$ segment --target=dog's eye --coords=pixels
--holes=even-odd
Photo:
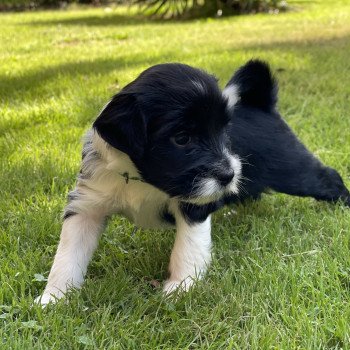
[[[181,132],[175,135],[175,136],[171,138],[174,143],[179,146],[184,146],[188,145],[191,141],[191,138],[189,134],[185,132]]]

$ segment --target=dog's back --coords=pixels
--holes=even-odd
[[[279,192],[300,196],[310,196],[319,200],[334,201],[341,199],[350,206],[350,195],[337,171],[322,164],[298,139],[277,111],[276,106],[278,88],[269,68],[265,63],[258,61],[250,61],[235,73],[224,91],[235,91],[238,96],[238,100],[231,112],[230,134],[232,143],[232,148],[241,158],[243,162],[242,174],[244,179],[244,190],[238,195],[230,196],[230,201],[242,200],[248,197],[258,198],[262,192],[270,189]]]

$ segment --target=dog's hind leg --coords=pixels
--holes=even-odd
[[[269,128],[261,130],[261,135],[256,135],[255,144],[260,145],[259,150],[255,147],[255,151],[259,153],[260,162],[256,162],[261,165],[261,171],[259,176],[264,187],[272,189],[278,192],[305,197],[312,197],[318,200],[333,202],[340,200],[350,206],[350,194],[341,177],[336,170],[326,166],[307,149],[284,121],[284,120],[277,115],[271,114],[265,118],[269,123]]]
[[[350,194],[341,177],[336,170],[326,166],[307,149],[296,136],[285,122],[276,115],[267,115],[264,120],[270,126],[267,128],[261,125],[264,121],[260,120],[253,125],[254,129],[254,140],[249,143],[244,139],[239,146],[239,138],[236,140],[237,148],[240,146],[243,151],[243,158],[246,156],[251,163],[243,166],[243,174],[244,178],[249,179],[246,183],[246,193],[256,197],[259,192],[270,189],[286,194],[304,197],[312,197],[316,199],[330,202],[343,201],[346,205],[350,206]],[[246,147],[243,149],[242,144]]]
[[[280,164],[280,167],[270,168],[264,180],[267,188],[270,188],[278,192],[305,197],[312,197],[318,200],[332,202],[341,201],[348,206],[350,206],[350,194],[348,190],[345,186],[342,179],[336,170],[333,169],[324,165],[316,159],[312,160],[311,159],[307,162],[301,168],[297,162],[293,168],[293,164],[288,164],[292,167],[284,166],[285,162],[283,160]],[[301,158],[296,161],[300,162]]]

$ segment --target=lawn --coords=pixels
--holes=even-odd
[[[0,258],[0,349],[318,349],[350,349],[350,210],[340,206],[281,195],[265,195],[261,201],[238,207],[233,215],[227,207],[213,216],[213,262],[204,280],[177,300],[165,300],[155,282],[167,277],[167,266],[174,237],[174,231],[139,230],[133,235],[133,225],[119,216],[110,221],[89,269],[84,288],[69,295],[69,305],[63,302],[43,310],[31,303],[43,290],[59,238],[62,212],[68,191],[73,187],[81,156],[81,138],[109,97],[151,65],[162,62],[177,61],[203,68],[215,74],[223,87],[234,70],[251,58],[258,57],[269,61],[280,83],[279,109],[306,145],[327,164],[336,168],[350,187],[350,2],[345,0],[291,1],[294,10],[277,15],[267,14],[183,22],[152,22],[134,17],[124,9],[82,8],[68,10],[0,15]]]

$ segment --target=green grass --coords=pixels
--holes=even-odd
[[[108,98],[150,65],[170,61],[179,61],[203,68],[217,75],[222,87],[236,68],[252,57],[259,57],[270,62],[280,82],[280,111],[308,147],[327,164],[337,168],[350,187],[350,5],[347,0],[294,2],[296,10],[277,15],[262,15],[178,22],[151,22],[133,17],[124,10],[85,9],[0,15],[0,194],[0,349],[333,349],[350,349],[350,212],[343,207],[283,195],[265,196],[262,201],[237,208],[237,215],[228,215],[229,208],[216,213],[213,219],[213,262],[205,279],[177,301],[165,300],[159,288],[152,288],[152,281],[166,278],[169,255],[174,238],[174,232],[140,230],[132,237],[132,225],[125,218],[115,218],[109,224],[89,268],[86,282],[82,290],[71,294],[69,304],[62,303],[44,310],[32,306],[33,298],[42,292],[45,284],[37,274],[47,277],[58,241],[61,223],[60,216],[69,190],[73,187],[80,160],[80,139]]]

